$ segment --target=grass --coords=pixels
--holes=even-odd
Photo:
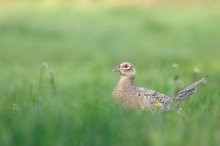
[[[220,11],[218,5],[174,6],[134,7],[82,6],[84,7],[62,5],[58,6],[30,5],[9,4],[1,7],[0,12],[0,95],[0,145],[58,145],[166,145],[219,145],[220,125],[219,89],[220,72],[219,65],[220,27]],[[126,109],[114,104],[111,97],[111,93],[120,76],[111,72],[117,63],[122,61],[130,61],[135,65],[137,72],[135,85],[151,88],[171,96],[174,92],[173,81],[175,74],[171,66],[172,62],[179,64],[178,75],[186,86],[209,73],[208,83],[203,87],[201,85],[197,92],[184,102],[180,114],[174,111],[166,114],[152,114],[146,111],[137,111]],[[45,60],[49,67],[44,69],[41,76],[41,65]],[[200,69],[200,73],[194,76],[193,70],[195,67]]]

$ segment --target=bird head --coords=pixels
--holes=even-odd
[[[127,62],[122,62],[118,64],[113,70],[113,72],[117,72],[122,76],[120,77],[135,78],[136,72],[134,67],[131,63]]]

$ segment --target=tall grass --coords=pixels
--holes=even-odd
[[[128,7],[109,7],[105,6],[81,7],[61,5],[62,6],[53,6],[31,5],[27,6],[10,5],[0,8],[0,94],[0,145],[113,145],[219,145],[220,126],[219,103],[219,70],[220,22],[220,9],[216,6],[208,6],[202,5],[193,7],[183,6],[161,6],[144,8]],[[174,72],[171,64],[178,63],[178,80],[182,81],[182,88],[207,74],[211,75],[204,88],[200,87],[197,92],[183,103],[181,112],[172,111],[166,114],[155,114],[145,111],[136,111],[128,109],[124,109],[112,101],[111,93],[119,78],[118,74],[114,74],[110,71],[121,61],[130,61],[135,65],[137,72],[135,85],[151,88],[170,96],[176,92],[173,85]],[[55,76],[42,69],[41,64],[44,60],[50,65],[48,70],[54,70]],[[194,68],[198,68],[200,72],[195,75]],[[39,96],[41,100],[36,100]]]

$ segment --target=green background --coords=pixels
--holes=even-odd
[[[220,10],[218,4],[175,5],[133,6],[109,6],[101,4],[91,5],[80,5],[60,3],[56,4],[30,3],[15,3],[0,6],[0,132],[0,145],[46,145],[60,146],[69,145],[156,145],[198,145],[203,146],[220,144],[220,108],[219,104],[220,56]],[[174,76],[178,74],[182,89],[200,78],[208,74],[207,84],[201,85],[195,94],[194,94],[182,104],[182,111],[178,114],[175,110],[165,114],[153,114],[144,110],[137,110],[125,109],[114,103],[111,97],[111,93],[119,79],[118,73],[112,73],[112,69],[121,61],[128,61],[133,63],[137,72],[135,85],[150,88],[170,96],[174,94]],[[177,72],[170,66],[176,62],[179,66]],[[42,62],[47,62],[49,68],[42,68]],[[193,68],[198,68],[201,73],[195,73]],[[55,77],[51,79],[50,72],[55,73]]]

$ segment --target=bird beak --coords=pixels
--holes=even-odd
[[[113,70],[112,72],[116,72],[120,71],[120,70],[119,66],[116,66]]]

